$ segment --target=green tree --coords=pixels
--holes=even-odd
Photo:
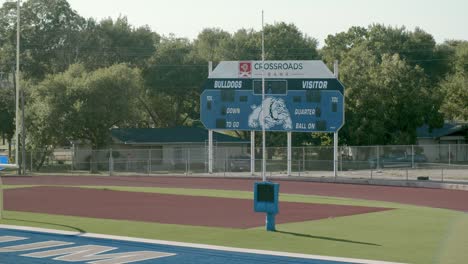
[[[448,76],[447,79],[441,82],[441,88],[445,95],[444,101],[441,110],[445,115],[447,119],[463,122],[468,121],[468,80],[463,72],[458,72]]]
[[[23,3],[21,7],[21,67],[24,77],[40,80],[47,74],[61,72],[67,68],[73,62],[76,57],[76,44],[79,43],[78,36],[84,25],[85,20],[76,13],[70,6],[66,0],[30,0]],[[16,3],[6,2],[0,10],[0,24],[2,29],[0,31],[0,49],[8,53],[4,55],[8,58],[1,67],[11,70],[11,65],[14,65],[14,55],[16,40]]]
[[[14,22],[16,19],[16,2],[5,2],[0,8],[0,72],[6,73],[10,73],[15,67],[16,37],[16,33],[15,29],[16,23]]]
[[[445,44],[454,49],[452,60],[452,65],[451,74],[447,75],[444,81],[441,82],[440,86],[445,96],[441,110],[447,119],[463,122],[468,121],[468,82],[467,78],[468,70],[468,41],[452,41]]]
[[[329,35],[325,40],[325,45],[321,52],[324,60],[330,65],[336,60],[342,61],[350,50],[360,45],[366,45],[367,49],[380,61],[384,55],[388,54],[392,55],[397,54],[411,66],[420,66],[426,75],[431,81],[436,82],[442,79],[447,72],[449,62],[450,50],[437,46],[433,37],[418,27],[413,31],[406,30],[405,27],[394,27],[377,24],[373,24],[366,28],[362,27],[352,27],[345,32],[341,32],[334,35]]]
[[[317,49],[317,40],[308,36],[303,33],[293,24],[289,24],[283,22],[265,26],[265,55],[267,60],[307,60],[318,59],[319,57]]]
[[[355,145],[388,144],[413,144],[416,139],[416,128],[424,124],[428,124],[434,127],[442,125],[442,117],[438,112],[441,96],[436,87],[430,86],[423,70],[418,66],[409,65],[397,55],[383,55],[380,60],[362,43],[348,52],[341,65],[341,79],[346,87],[346,123],[341,133],[342,139],[346,144]]]
[[[206,28],[198,35],[193,44],[194,48],[194,55],[203,60],[207,61],[211,61],[218,62],[223,60],[223,55],[222,50],[224,49],[220,46],[224,43],[228,43],[232,41],[231,35],[227,32],[217,28]]]
[[[76,46],[77,54],[77,60],[83,64],[88,69],[95,69],[109,66],[120,63],[128,63],[133,66],[142,67],[155,51],[155,47],[159,43],[160,37],[157,33],[153,32],[148,26],[144,26],[136,28],[129,24],[126,17],[118,17],[115,21],[110,18],[104,19],[98,23],[93,19],[88,19],[84,28],[80,33],[80,43]]]
[[[446,45],[437,46],[432,36],[417,27],[414,31],[409,31],[402,27],[388,27],[377,23],[366,28],[360,27],[351,27],[348,31],[328,36],[321,53],[325,61],[330,65],[337,59],[340,63],[340,77],[346,88],[346,124],[340,134],[342,142],[350,144],[402,144],[413,143],[415,139],[416,126],[427,124],[433,127],[442,125],[442,116],[438,113],[442,96],[438,84],[450,70],[450,58],[454,51]],[[415,104],[410,108],[412,100]]]
[[[264,27],[265,47],[265,54],[266,60],[297,60],[318,59],[317,40],[308,36],[303,33],[293,24],[282,23],[268,24]],[[223,37],[218,46],[219,51],[214,52],[218,55],[219,60],[260,60],[262,55],[261,42],[261,31],[249,30],[245,29],[241,29],[233,34],[231,38]]]
[[[66,72],[47,76],[45,80],[30,88],[32,102],[28,110],[29,140],[31,147],[48,147],[52,148],[59,144],[72,140],[79,140],[89,143],[93,150],[102,148],[110,144],[110,129],[124,125],[134,117],[137,96],[142,88],[142,80],[139,70],[130,68],[124,64],[120,64],[87,73],[83,65],[72,65]]]
[[[382,136],[385,132],[384,123],[385,121],[379,116],[383,110],[380,101],[384,99],[379,91],[380,87],[377,87],[375,80],[378,76],[377,69],[379,67],[377,59],[366,47],[365,44],[352,49],[346,56],[340,64],[340,80],[345,84],[345,109],[346,121],[345,125],[340,132],[340,142],[352,145],[384,144],[384,139]]]
[[[193,55],[193,45],[186,39],[178,39],[173,37],[169,37],[162,40],[155,53],[149,61],[143,72],[144,77],[147,89],[147,98],[142,102],[152,118],[155,125],[159,127],[172,127],[186,124],[189,120],[199,119],[199,104],[200,88],[205,80],[207,75],[207,65],[202,61]]]

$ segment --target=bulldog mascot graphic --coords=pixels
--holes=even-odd
[[[249,116],[248,125],[252,128],[257,128],[262,126],[260,125],[264,125],[265,129],[269,129],[273,127],[278,125],[282,125],[283,129],[288,130],[292,129],[292,123],[290,115],[285,103],[283,99],[279,98],[269,97],[263,101],[264,108],[262,109],[262,105],[257,106],[253,104],[251,107],[253,111]],[[264,124],[262,124],[262,111],[264,112]]]

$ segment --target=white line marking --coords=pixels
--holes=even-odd
[[[258,254],[274,256],[291,257],[296,258],[311,259],[344,262],[348,262],[362,264],[402,264],[402,263],[371,260],[349,258],[314,255],[295,253],[261,250],[239,248],[220,246],[201,244],[190,243],[170,241],[150,239],[136,238],[121,236],[109,235],[90,233],[85,233],[65,231],[31,227],[8,225],[4,225],[0,224],[0,228],[7,229],[38,232],[49,233],[63,235],[73,235],[91,238],[97,238],[114,240],[145,243],[152,244],[160,244],[173,246],[197,248],[201,249],[216,250],[231,252]]]

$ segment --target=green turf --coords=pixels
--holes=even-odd
[[[370,259],[415,263],[463,263],[468,257],[467,249],[468,217],[465,213],[448,210],[420,207],[389,203],[328,197],[282,194],[281,201],[287,201],[391,207],[397,209],[382,212],[296,223],[277,225],[278,232],[265,232],[263,227],[244,230],[236,229],[200,227],[126,221],[108,220],[15,212],[5,211],[5,218],[0,223],[70,230],[79,230],[89,232],[168,240],[280,251]],[[178,194],[251,199],[253,193],[236,191],[202,190],[120,187],[103,187],[109,189],[132,191],[141,191]]]
[[[0,185],[0,188],[5,189],[9,189],[24,188],[35,187],[38,185],[2,185],[4,186]]]
[[[202,189],[167,188],[153,187],[135,187],[113,186],[62,186],[67,187],[87,188],[105,190],[133,192],[154,193],[182,195],[195,196],[218,197],[228,198],[253,199],[253,192],[243,191],[224,190]],[[365,206],[393,208],[411,208],[415,206],[388,202],[353,199],[336,197],[321,196],[293,194],[280,193],[280,201],[312,203],[344,205]],[[6,189],[35,187],[30,185],[9,185]]]

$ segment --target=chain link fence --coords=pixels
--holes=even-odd
[[[208,147],[200,147],[165,147],[141,149],[107,149],[101,150],[79,149],[60,149],[44,152],[29,152],[26,156],[26,173],[31,174],[49,173],[72,174],[139,175],[175,174],[182,175],[200,175],[208,173]],[[435,145],[367,146],[339,146],[338,167],[338,177],[378,179],[392,179],[409,180],[426,179],[438,181],[468,181],[468,144],[444,145]],[[333,147],[324,146],[320,147],[292,147],[291,176],[316,177],[334,177],[333,170]],[[221,176],[251,176],[250,148],[246,147],[241,149],[232,147],[224,147],[214,146],[213,163],[213,174]],[[273,176],[287,176],[287,168],[288,164],[286,147],[280,148],[276,147],[266,149],[266,174]],[[258,147],[255,151],[255,175],[260,175],[262,160],[262,150]]]

